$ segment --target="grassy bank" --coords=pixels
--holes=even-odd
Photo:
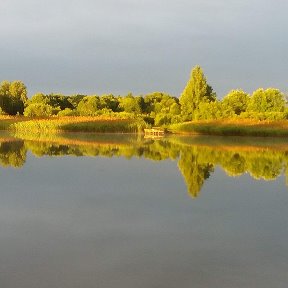
[[[201,135],[208,135],[231,136],[257,136],[261,137],[284,136],[288,136],[288,121],[285,120],[281,121],[262,121],[248,120],[242,119],[240,120],[222,120],[200,121],[196,121],[190,122],[171,125],[168,129],[174,133],[182,134]]]
[[[138,133],[148,126],[143,119],[124,119],[109,117],[61,117],[35,118],[24,117],[0,116],[0,130],[4,130],[13,131],[17,133],[34,134],[46,134],[62,132],[71,132],[110,133]],[[263,121],[243,119],[235,120],[223,120],[197,121],[175,124],[171,125],[168,130],[176,134],[199,135],[237,136],[260,136],[265,137],[282,136],[280,137],[288,136],[288,120],[276,121]]]
[[[122,119],[103,117],[59,117],[39,118],[17,117],[8,117],[0,119],[0,130],[7,130],[28,133],[46,133],[69,132],[82,132],[105,133],[137,133],[145,128],[145,123],[143,120],[135,119]]]

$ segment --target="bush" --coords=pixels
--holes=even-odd
[[[179,115],[166,114],[160,113],[161,114],[157,114],[155,118],[155,123],[153,123],[157,126],[160,126],[174,124],[179,123],[183,121],[182,117]]]
[[[168,114],[162,114],[160,113],[156,115],[155,120],[155,125],[158,126],[166,125],[171,124],[171,118],[172,116]]]
[[[53,109],[50,105],[41,103],[33,103],[35,104],[31,104],[25,108],[24,112],[24,116],[30,117],[45,116],[52,116],[53,114]]]

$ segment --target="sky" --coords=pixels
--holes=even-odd
[[[288,92],[288,32],[288,0],[282,0],[80,0],[0,0],[0,80],[21,80],[27,85],[29,97],[37,92],[71,94],[105,94],[125,95],[130,92],[136,95],[144,95],[151,92],[160,91],[176,96],[180,95],[188,80],[192,67],[199,64],[203,69],[208,82],[220,98],[233,89],[242,89],[249,93],[260,87],[275,87],[286,93]]]

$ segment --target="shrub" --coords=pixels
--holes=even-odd
[[[31,117],[44,116],[46,116],[44,117],[53,115],[53,109],[50,105],[41,103],[33,103],[35,104],[31,104],[25,108],[24,112],[24,116]]]

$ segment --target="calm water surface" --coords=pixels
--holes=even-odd
[[[1,182],[0,203],[0,285],[4,288],[98,287],[103,288],[163,288],[190,287],[236,288],[241,287],[266,288],[286,288],[288,284],[288,193],[286,183],[288,156],[288,145],[283,141],[276,141],[245,139],[197,138],[140,139],[136,137],[86,136],[75,138],[71,135],[38,141],[14,139],[3,134],[0,143]]]

